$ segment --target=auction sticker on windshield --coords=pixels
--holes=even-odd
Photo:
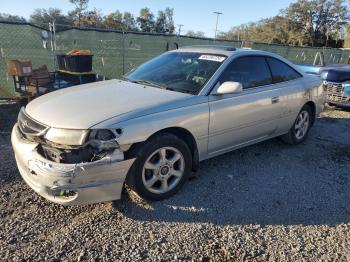
[[[199,60],[205,60],[209,61],[222,62],[225,60],[225,57],[221,56],[211,55],[201,55],[199,58]]]

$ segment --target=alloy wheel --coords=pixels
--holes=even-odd
[[[177,186],[184,174],[185,166],[185,161],[183,156],[179,150],[175,148],[171,147],[163,147],[153,152],[147,159],[144,164],[142,172],[142,181],[146,189],[151,192],[157,194],[163,194],[168,192]]]
[[[310,119],[308,111],[304,110],[302,111],[301,111],[297,119],[294,127],[295,137],[299,140],[303,139],[307,133],[309,128],[310,123]]]

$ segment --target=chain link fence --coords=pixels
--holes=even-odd
[[[56,33],[56,53],[64,53],[72,49],[90,49],[93,55],[93,70],[105,78],[114,78],[119,77],[136,66],[158,55],[169,50],[175,49],[181,46],[203,44],[213,44],[216,42],[212,39],[206,39],[192,38],[181,36],[153,34],[148,34],[137,32],[126,32],[101,30],[79,29],[70,29]],[[240,47],[241,42],[237,41],[220,41],[221,44]]]
[[[336,64],[341,63],[348,64],[350,56],[350,50],[332,48],[312,47],[305,47],[289,46],[273,44],[259,43],[252,43],[251,45],[252,49],[262,50],[272,52],[280,55],[284,57],[297,64],[322,65]]]
[[[10,59],[32,60],[33,69],[46,64],[51,71],[56,69],[55,55],[64,53],[72,49],[90,49],[93,55],[93,71],[102,79],[118,78],[136,66],[166,51],[189,45],[196,45],[219,44],[237,47],[245,47],[273,52],[281,55],[296,63],[306,64],[333,63],[348,63],[350,53],[348,50],[304,47],[295,47],[260,43],[223,40],[218,40],[203,38],[135,32],[128,32],[85,28],[81,29],[59,25],[60,31],[56,32],[49,30],[50,26],[46,25],[35,25],[27,23],[18,23],[0,22],[0,98],[16,98],[13,85],[12,77],[7,74],[5,60]]]

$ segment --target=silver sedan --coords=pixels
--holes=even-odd
[[[186,181],[191,171],[198,171],[200,161],[278,136],[289,144],[299,144],[305,140],[312,125],[323,108],[325,93],[319,77],[305,74],[284,58],[267,52],[237,49],[223,46],[192,46],[165,53],[136,68],[119,80],[112,80],[78,86],[56,91],[35,99],[20,111],[17,124],[13,127],[12,142],[19,171],[26,182],[36,192],[51,201],[66,205],[86,204],[119,199],[125,183],[143,197],[150,200],[160,200],[175,194]]]

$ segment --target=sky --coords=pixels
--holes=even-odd
[[[207,37],[213,37],[215,32],[216,16],[213,12],[218,11],[223,13],[219,19],[218,31],[228,31],[231,27],[250,22],[256,21],[262,18],[267,18],[278,14],[280,9],[288,7],[292,0],[248,0],[244,1],[240,0],[90,0],[89,5],[90,9],[96,8],[101,10],[103,15],[118,10],[122,12],[128,11],[137,16],[141,8],[145,7],[149,7],[154,14],[157,14],[158,10],[162,10],[168,7],[174,8],[174,17],[175,25],[183,24],[182,33],[191,30],[204,32]],[[19,15],[28,18],[34,9],[39,8],[47,8],[54,7],[62,9],[64,13],[75,7],[66,0],[0,0],[0,12]]]

